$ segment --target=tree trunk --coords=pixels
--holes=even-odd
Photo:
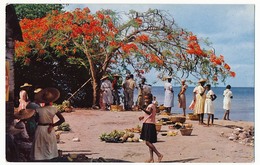
[[[14,41],[16,40],[23,41],[21,29],[13,5],[7,5],[6,8],[6,127],[7,127],[13,122],[14,104],[14,60],[13,60],[15,52],[14,48]]]
[[[94,78],[92,82],[93,94],[93,106],[99,106],[100,94],[100,78],[96,78],[98,77]]]
[[[92,107],[99,106],[100,86],[100,79],[102,75],[98,74],[100,72],[98,72],[96,67],[92,59],[90,54],[88,52],[86,48],[84,51],[84,52],[88,59],[89,64],[90,68],[89,68],[91,73],[92,83],[93,94],[93,98]]]

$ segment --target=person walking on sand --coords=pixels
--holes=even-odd
[[[101,85],[102,97],[103,106],[101,107],[105,108],[102,110],[109,110],[109,108],[113,101],[112,90],[112,83],[111,83],[109,79],[108,81],[108,76],[107,75],[103,77],[102,76],[101,81],[103,81]]]
[[[31,159],[34,161],[54,161],[58,156],[57,141],[54,128],[56,126],[58,126],[64,122],[65,122],[65,120],[61,113],[60,113],[56,107],[52,106],[52,103],[56,101],[59,98],[60,94],[59,90],[55,88],[45,88],[35,95],[35,101],[41,103],[45,103],[44,107],[37,108],[36,111],[39,115],[38,121],[38,125],[35,134],[35,138],[33,142],[31,154]],[[58,119],[55,123],[54,121],[54,117],[57,115]]]
[[[232,91],[231,90],[231,86],[229,85],[227,85],[226,88],[223,93],[224,98],[223,101],[223,108],[225,111],[223,118],[223,120],[230,120],[229,116],[230,114],[231,104],[231,100],[233,97]]]
[[[196,102],[195,100],[194,114],[198,114],[199,120],[199,124],[206,124],[203,122],[204,114],[204,109],[205,101],[206,97],[205,90],[204,86],[207,80],[205,79],[201,79],[198,81],[199,85],[197,87]]]
[[[204,109],[204,113],[207,114],[208,114],[207,126],[209,126],[210,120],[211,117],[211,125],[215,124],[214,123],[214,112],[215,110],[213,102],[217,97],[214,93],[212,89],[211,91],[211,85],[209,84],[207,84],[205,88],[206,92],[207,91],[205,103]]]
[[[181,89],[178,95],[179,108],[182,108],[183,110],[183,116],[186,116],[186,97],[185,93],[188,87],[189,86],[185,84],[186,80],[182,80],[181,83],[182,83],[181,85]]]
[[[146,109],[143,110],[144,114],[141,116],[139,118],[140,121],[143,121],[142,129],[141,132],[140,139],[144,140],[149,149],[150,157],[146,162],[151,163],[155,162],[154,161],[153,153],[155,153],[158,157],[158,162],[160,162],[162,160],[163,156],[156,148],[153,143],[156,143],[157,141],[157,134],[155,124],[156,108],[154,104],[152,103],[152,99],[148,98],[150,99],[145,99],[145,101],[148,105]]]
[[[164,106],[166,109],[167,113],[171,113],[171,109],[174,105],[174,93],[173,88],[171,83],[172,79],[171,77],[167,77],[167,81],[164,86],[165,95],[164,100]]]

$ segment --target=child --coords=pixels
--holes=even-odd
[[[215,110],[213,102],[217,97],[211,89],[211,85],[209,84],[207,84],[205,90],[207,91],[205,103],[204,108],[204,113],[208,114],[207,126],[209,126],[210,118],[211,116],[211,123],[213,126],[214,120],[214,112]]]
[[[223,118],[223,120],[230,120],[229,116],[231,107],[231,100],[233,97],[231,89],[230,91],[231,87],[230,85],[227,85],[226,88],[223,93],[224,98],[223,103],[223,108],[225,111]]]
[[[140,122],[142,119],[143,123],[142,130],[141,132],[140,139],[145,140],[147,146],[148,146],[150,154],[150,156],[149,160],[145,161],[150,163],[154,162],[153,153],[154,151],[158,157],[158,162],[160,162],[162,160],[163,156],[156,148],[156,147],[152,144],[157,142],[157,134],[155,124],[156,108],[154,104],[153,105],[152,100],[150,97],[149,99],[145,99],[145,100],[148,104],[147,108],[142,111],[144,111],[144,115],[139,117]]]

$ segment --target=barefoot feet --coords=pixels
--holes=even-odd
[[[158,162],[162,162],[161,161],[163,157],[163,155],[161,153],[159,157],[158,155]]]

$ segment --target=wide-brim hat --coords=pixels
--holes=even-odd
[[[101,80],[103,80],[109,77],[106,75],[102,77]]]
[[[23,109],[19,110],[15,109],[14,112],[14,116],[16,119],[20,119],[21,120],[30,118],[34,115],[35,111],[34,109]]]
[[[34,90],[34,93],[39,93],[42,89],[43,88],[38,88]]]
[[[116,77],[120,77],[120,75],[119,74],[115,74],[112,76]]]
[[[200,79],[198,82],[200,83],[205,82],[208,80],[206,79]]]
[[[27,87],[31,87],[32,85],[28,83],[24,83],[21,87],[20,85],[20,88]]]
[[[58,89],[50,87],[51,88],[46,88],[35,94],[35,99],[34,97],[35,101],[37,101],[39,103],[48,103],[56,101],[60,96],[60,93]]]

